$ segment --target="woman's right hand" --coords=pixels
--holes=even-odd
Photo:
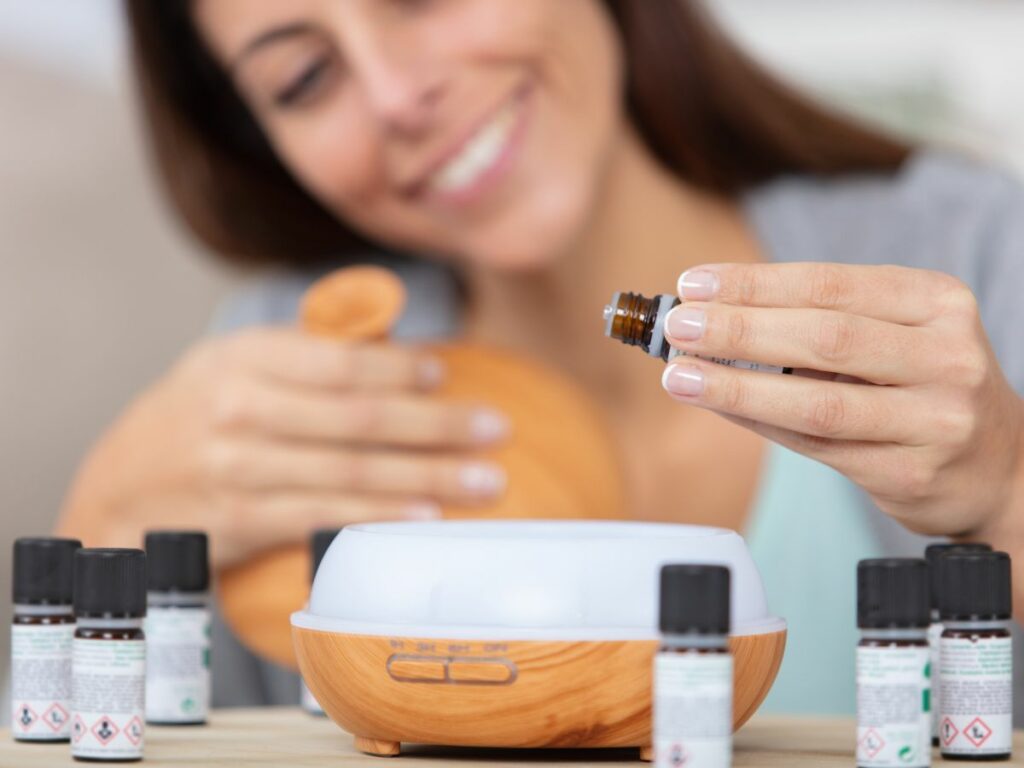
[[[384,344],[349,345],[287,329],[255,329],[205,341],[190,350],[169,373],[136,400],[93,449],[80,470],[61,515],[59,534],[80,537],[87,546],[139,546],[146,529],[203,529],[210,533],[213,565],[227,566],[271,545],[301,541],[314,529],[371,520],[431,519],[439,516],[440,502],[483,503],[503,493],[505,480],[501,467],[473,458],[471,452],[502,440],[509,430],[505,417],[491,409],[449,402],[428,395],[443,382],[443,366],[426,352]]]

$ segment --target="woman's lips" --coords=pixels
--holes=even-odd
[[[525,87],[520,89],[507,100],[468,138],[461,144],[457,151],[427,177],[422,185],[421,190],[425,197],[446,205],[465,206],[480,198],[504,173],[511,163],[521,142],[526,123],[529,89]]]

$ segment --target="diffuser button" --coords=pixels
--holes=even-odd
[[[389,660],[387,667],[390,676],[397,681],[406,682],[444,682],[446,678],[446,668],[445,659],[437,659],[394,656]]]
[[[500,685],[512,682],[515,677],[515,669],[511,662],[501,660],[479,661],[453,659],[448,666],[449,675],[452,682]]]

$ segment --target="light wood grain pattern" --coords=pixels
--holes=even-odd
[[[481,454],[504,467],[508,480],[506,493],[493,504],[469,507],[447,506],[443,511],[446,518],[502,518],[605,519],[621,517],[627,507],[620,461],[611,435],[598,410],[585,393],[566,378],[520,356],[476,345],[460,344],[433,348],[446,367],[446,382],[436,395],[441,398],[489,405],[502,411],[511,421],[513,438],[498,449]],[[297,667],[289,627],[289,615],[302,607],[308,595],[308,555],[303,545],[275,549],[220,574],[219,587],[223,616],[245,645],[261,656],[288,667]],[[377,339],[387,331],[405,301],[401,285],[390,271],[371,267],[354,267],[329,275],[310,289],[303,304],[303,325],[312,332],[346,340]]]
[[[294,628],[294,637],[303,678],[327,713],[344,729],[370,741],[490,747],[640,747],[650,744],[652,659],[658,645],[652,641],[610,642],[558,642],[524,641],[501,643],[407,639],[335,634]],[[739,728],[756,710],[772,684],[783,655],[786,632],[730,638],[735,665],[734,724]],[[461,684],[443,671],[446,659],[462,660],[463,672],[475,660],[490,659],[493,668],[515,665],[507,684]],[[401,673],[387,667],[401,660]],[[419,681],[412,667],[421,664]]]
[[[148,727],[145,736],[145,768],[243,768],[247,766],[300,766],[312,768],[423,768],[427,757],[432,768],[564,768],[569,763],[580,765],[594,764],[609,768],[638,768],[636,749],[613,750],[521,751],[405,746],[406,756],[385,761],[357,753],[351,737],[325,718],[315,718],[290,707],[240,710],[214,710],[208,727]],[[754,717],[735,737],[734,768],[851,768],[854,764],[855,724],[849,719]],[[0,765],[4,768],[68,768],[73,765],[67,745],[26,745],[13,742],[8,730],[0,730]],[[1024,732],[1014,734],[1014,760],[998,765],[1024,768]],[[932,764],[942,765],[936,750]]]

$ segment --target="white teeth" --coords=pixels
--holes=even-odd
[[[430,182],[430,186],[439,191],[448,193],[457,192],[472,185],[498,161],[514,129],[517,115],[517,103],[511,103],[494,116],[490,122],[477,131],[476,135],[466,143],[462,150],[435,173]]]

